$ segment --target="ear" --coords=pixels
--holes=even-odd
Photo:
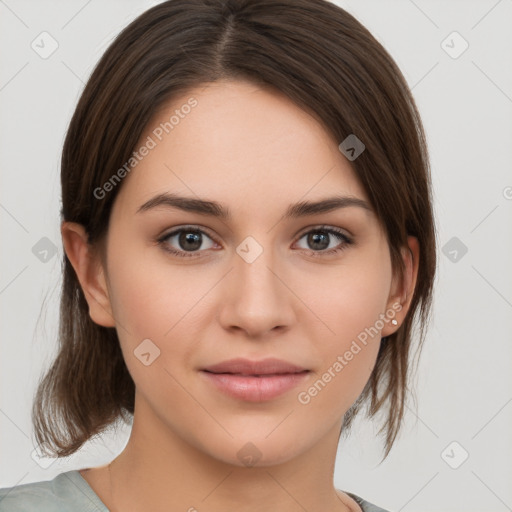
[[[395,316],[391,318],[388,314],[389,320],[384,327],[381,334],[383,337],[388,336],[397,331],[403,322],[409,309],[416,283],[419,265],[419,243],[416,237],[408,236],[407,240],[408,246],[402,248],[402,256],[405,266],[405,272],[402,280],[397,279],[393,279],[392,292],[388,300],[386,311],[395,312]],[[398,324],[394,326],[391,322],[392,318],[396,319]]]
[[[115,327],[115,323],[112,311],[103,265],[99,256],[92,249],[88,242],[88,236],[83,225],[77,223],[67,222],[61,223],[61,232],[64,248],[67,256],[76,273],[89,307],[89,314],[92,320],[97,324],[106,327]]]

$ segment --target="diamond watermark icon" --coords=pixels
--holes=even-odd
[[[456,59],[460,57],[468,48],[469,44],[465,38],[457,31],[452,31],[441,43],[441,47],[452,59]]]
[[[453,469],[457,469],[469,458],[469,454],[459,442],[453,440],[441,453],[441,457],[446,463],[449,466]]]
[[[43,59],[47,59],[58,49],[59,45],[56,39],[47,32],[43,30],[31,43],[31,48]]]
[[[254,466],[261,458],[262,454],[260,450],[251,442],[247,442],[237,453],[237,457],[245,466],[250,467]]]
[[[251,236],[247,236],[237,247],[236,250],[237,254],[241,257],[248,263],[252,263],[262,254],[263,250],[262,246]]]
[[[365,151],[365,145],[355,134],[351,134],[343,140],[338,146],[339,150],[343,153],[348,160],[353,161]]]
[[[468,248],[460,239],[456,237],[452,237],[442,248],[443,254],[454,263],[458,263],[464,256],[468,252]]]
[[[42,237],[32,248],[32,252],[41,262],[45,263],[52,259],[57,252],[57,248],[55,244],[47,237]]]
[[[160,349],[149,339],[144,339],[136,348],[134,351],[134,355],[146,366],[151,365],[160,355]]]

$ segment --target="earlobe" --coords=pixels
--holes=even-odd
[[[65,252],[76,273],[89,307],[89,314],[92,320],[97,324],[106,327],[115,327],[115,321],[113,315],[104,272],[103,265],[99,257],[92,249],[88,242],[88,236],[83,225],[71,222],[63,222],[61,226],[61,233]]]
[[[404,261],[405,269],[403,279],[398,290],[393,294],[388,303],[388,311],[392,310],[396,312],[394,318],[397,322],[390,323],[382,330],[382,336],[388,336],[398,330],[400,326],[405,318],[410,306],[416,284],[418,274],[420,250],[417,238],[409,235],[407,239],[408,247],[402,247],[402,256]]]

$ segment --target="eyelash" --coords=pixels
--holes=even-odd
[[[327,233],[333,235],[343,242],[342,245],[328,250],[322,250],[316,251],[304,249],[313,257],[321,257],[338,253],[346,249],[349,245],[353,244],[353,240],[351,239],[341,231],[327,226],[320,226],[312,229],[301,234],[298,240],[311,233]],[[183,232],[204,234],[217,243],[216,240],[205,231],[193,226],[185,226],[164,235],[156,240],[159,245],[167,252],[178,257],[201,257],[196,255],[201,251],[180,251],[170,248],[166,241],[173,236]]]

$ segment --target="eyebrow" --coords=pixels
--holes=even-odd
[[[193,213],[212,216],[228,222],[232,217],[230,210],[217,202],[198,198],[185,197],[172,193],[163,193],[155,196],[147,201],[138,208],[137,213],[144,212],[159,207],[174,208]],[[304,201],[289,205],[281,220],[304,217],[332,211],[343,208],[352,207],[358,207],[369,211],[373,211],[370,205],[365,201],[359,198],[352,196],[332,196],[314,202],[308,201]]]

